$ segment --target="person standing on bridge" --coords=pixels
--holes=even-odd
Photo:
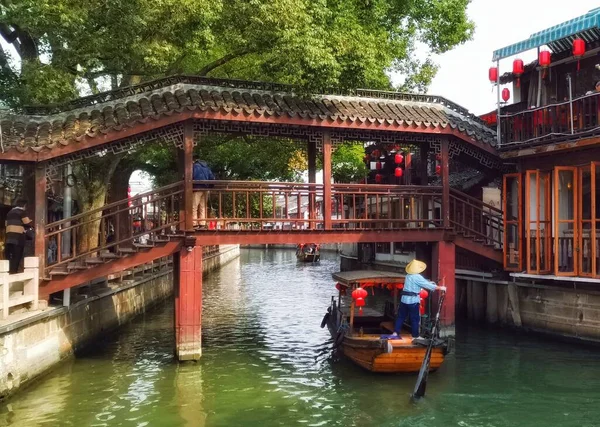
[[[408,316],[411,326],[411,332],[413,339],[424,339],[419,335],[420,317],[419,307],[420,303],[420,292],[422,288],[431,291],[437,290],[446,292],[446,286],[437,286],[435,283],[424,278],[421,274],[427,267],[426,263],[415,259],[408,264],[405,269],[407,273],[401,295],[401,300],[395,324],[393,336],[399,336],[404,321]]]
[[[209,191],[204,189],[212,187],[210,184],[194,184],[193,207],[193,222],[195,226],[204,227],[206,226],[206,218],[207,202]],[[200,159],[198,155],[194,155],[193,174],[193,181],[207,181],[215,179],[213,173],[206,163]]]
[[[16,202],[16,206],[9,211],[6,218],[6,230],[5,257],[9,262],[9,274],[17,274],[23,258],[26,238],[26,229],[29,231],[32,227],[32,221],[28,217],[26,211],[27,201],[19,198]]]

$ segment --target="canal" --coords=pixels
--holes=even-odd
[[[470,329],[461,329],[455,353],[449,357],[441,370],[430,376],[427,398],[418,405],[409,404],[409,396],[415,381],[415,376],[384,376],[368,373],[344,360],[333,360],[327,350],[331,345],[327,330],[319,327],[334,288],[329,274],[340,266],[335,255],[324,254],[320,265],[297,265],[293,251],[243,250],[241,257],[204,281],[203,357],[200,363],[177,364],[173,358],[172,303],[164,304],[79,355],[10,400],[0,403],[0,425],[19,426],[292,426],[461,426],[465,427],[526,426],[598,426],[600,363],[595,349],[547,341],[522,335]]]

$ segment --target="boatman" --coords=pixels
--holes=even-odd
[[[425,279],[421,274],[427,267],[426,263],[415,259],[408,264],[405,269],[407,274],[405,279],[404,286],[401,296],[401,300],[395,325],[393,336],[399,336],[404,321],[408,316],[411,326],[411,332],[413,339],[423,340],[419,335],[420,314],[419,310],[421,289],[431,290],[446,291],[446,286],[438,286],[433,282]]]

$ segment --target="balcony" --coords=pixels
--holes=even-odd
[[[566,141],[600,134],[600,93],[594,93],[568,101],[547,105],[542,107],[512,112],[503,109],[500,122],[501,142],[500,149],[505,150]]]

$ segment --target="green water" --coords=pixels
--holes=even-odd
[[[159,307],[88,350],[0,406],[0,425],[29,426],[287,426],[451,426],[474,427],[517,426],[600,426],[600,361],[598,350],[491,331],[459,330],[456,349],[440,370],[430,376],[427,398],[417,405],[409,403],[409,395],[415,382],[415,376],[384,376],[368,373],[344,360],[333,359],[327,349],[332,345],[327,331],[319,326],[333,289],[330,273],[339,267],[335,256],[325,254],[319,266],[297,265],[293,251],[243,251],[241,257],[207,279],[204,284],[203,357],[200,363],[178,364],[173,357],[173,311],[170,303]]]

